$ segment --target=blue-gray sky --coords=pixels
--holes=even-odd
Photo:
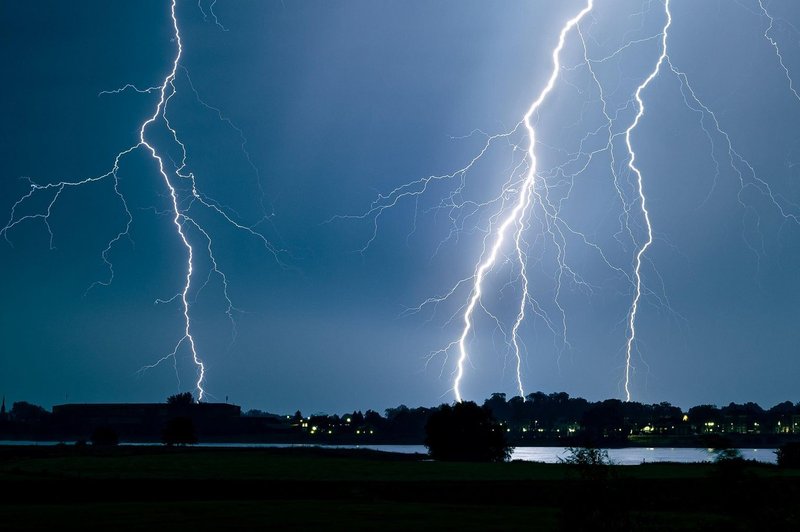
[[[372,219],[325,221],[338,214],[366,213],[374,199],[404,183],[461,169],[481,150],[485,136],[513,129],[546,81],[559,30],[584,2],[514,1],[324,1],[216,2],[214,12],[226,30],[215,24],[207,2],[177,1],[184,54],[167,115],[187,146],[188,164],[201,188],[247,225],[261,218],[260,183],[270,221],[257,227],[285,252],[282,266],[253,238],[207,213],[198,216],[213,235],[216,258],[228,277],[239,332],[233,345],[218,277],[192,298],[193,332],[208,370],[206,387],[211,397],[271,411],[337,411],[450,401],[455,354],[427,356],[458,338],[465,289],[437,307],[407,316],[404,310],[443,293],[473,272],[493,205],[463,219],[464,212],[437,208],[456,184],[439,182],[418,199],[405,199],[381,215],[375,240],[360,254],[373,232]],[[642,269],[647,292],[640,311],[632,390],[634,400],[677,404],[798,401],[800,289],[800,228],[752,185],[742,189],[722,136],[709,117],[686,106],[679,77],[665,68],[643,94],[647,112],[633,136],[656,237]],[[42,219],[20,223],[0,245],[0,336],[0,391],[9,398],[50,405],[66,401],[160,401],[168,394],[192,388],[193,370],[186,349],[178,350],[177,375],[171,361],[140,374],[136,371],[169,353],[181,335],[181,308],[175,303],[154,305],[180,291],[186,256],[167,215],[167,190],[143,149],[123,159],[119,181],[134,218],[130,234],[110,251],[116,277],[110,286],[87,287],[109,276],[100,253],[126,222],[110,181],[64,191],[52,210],[53,251]],[[4,117],[0,129],[0,213],[4,225],[15,201],[29,190],[23,175],[44,183],[102,175],[111,169],[116,154],[136,142],[139,126],[153,111],[157,94],[97,94],[129,84],[159,86],[171,67],[175,50],[168,2],[4,2],[0,8]],[[800,104],[765,32],[769,26],[756,1],[673,1],[669,56],[773,195],[786,214],[799,214]],[[557,250],[534,213],[525,237],[532,294],[554,330],[535,315],[523,325],[525,391],[565,391],[592,399],[620,397],[631,284],[572,233],[564,240],[570,269],[558,290]],[[601,148],[603,120],[597,88],[584,65],[580,37],[574,30],[567,37],[560,79],[537,120],[539,166],[568,227],[601,246],[611,264],[630,275],[635,246],[615,232],[622,208],[612,184],[610,152],[600,152],[568,188],[563,174],[548,172],[576,153],[582,138],[585,152]],[[580,27],[610,106],[619,111],[613,132],[623,132],[635,114],[629,100],[658,57],[664,14],[662,2],[597,0],[595,16]],[[496,390],[514,394],[513,363],[492,320],[478,316],[464,383],[465,397],[480,400]],[[459,201],[486,202],[501,191],[525,137],[517,134],[493,147],[469,175]],[[778,43],[790,76],[800,76],[800,6],[786,0],[763,3],[776,20],[769,35]],[[518,268],[510,258],[487,281],[485,304],[509,331],[519,295]],[[630,176],[621,170],[622,194],[629,200],[631,229],[636,243],[645,235]],[[255,169],[247,161],[238,132],[194,98],[187,73],[201,97],[240,128]],[[179,155],[162,126],[151,134],[168,159]],[[26,203],[24,214],[46,210],[50,195]],[[199,253],[196,287],[208,276],[209,261]],[[619,170],[626,161],[621,137],[613,150]],[[451,213],[464,231],[449,238]],[[736,167],[753,183],[746,166],[734,156]],[[564,342],[560,306],[568,330]]]

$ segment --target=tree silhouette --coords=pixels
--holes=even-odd
[[[38,423],[47,419],[52,414],[40,406],[23,401],[19,401],[14,403],[9,413],[10,419],[17,422],[26,423]]]
[[[167,399],[167,404],[174,406],[186,406],[194,404],[194,398],[190,392],[185,392],[169,396]]]
[[[776,451],[777,459],[777,463],[779,467],[790,468],[800,468],[800,442],[791,442],[783,445]]]
[[[500,462],[509,460],[513,448],[508,445],[504,428],[492,416],[488,408],[483,408],[472,402],[460,402],[452,406],[443,405],[431,414],[425,427],[426,433],[425,444],[432,459],[444,461],[469,461]]]

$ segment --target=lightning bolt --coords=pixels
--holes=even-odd
[[[202,4],[202,0],[198,0],[197,6],[203,16],[204,20],[208,20],[208,15],[210,14],[214,21],[215,25],[225,32],[229,31],[219,20],[217,16],[214,11],[214,7],[218,0],[212,0],[208,7],[208,14]]]
[[[447,291],[406,310],[405,314],[415,313],[430,305],[435,310],[442,303],[469,289],[465,301],[444,324],[460,321],[460,333],[454,341],[428,354],[428,361],[442,354],[446,362],[451,352],[457,351],[452,389],[457,401],[463,401],[462,387],[467,363],[470,359],[468,343],[474,333],[477,313],[485,314],[505,341],[507,359],[512,360],[517,394],[524,396],[522,376],[525,347],[520,334],[529,312],[543,322],[555,340],[561,338],[562,346],[554,345],[560,354],[569,347],[567,313],[561,302],[562,292],[568,283],[591,294],[596,288],[569,265],[570,240],[587,247],[618,278],[629,285],[632,300],[625,317],[625,398],[630,399],[629,385],[632,366],[631,354],[636,344],[636,321],[642,297],[652,295],[655,303],[674,313],[665,294],[659,294],[647,288],[642,280],[642,266],[654,236],[647,207],[642,176],[635,163],[636,157],[631,138],[644,113],[642,93],[659,72],[666,57],[666,39],[670,22],[669,3],[664,4],[668,19],[657,34],[630,40],[624,38],[620,47],[596,60],[589,56],[583,25],[593,20],[594,0],[587,0],[583,8],[561,26],[556,45],[550,54],[552,67],[546,82],[521,119],[511,130],[496,135],[477,130],[469,136],[478,134],[485,137],[481,149],[465,166],[449,174],[433,175],[401,185],[375,199],[369,209],[362,214],[334,216],[328,222],[338,219],[371,220],[372,232],[359,252],[364,253],[376,239],[383,214],[404,200],[413,200],[416,206],[412,233],[416,231],[420,198],[445,182],[455,182],[455,187],[430,210],[446,212],[451,230],[435,250],[434,257],[444,243],[466,232],[468,220],[487,210],[492,211],[485,228],[477,227],[484,234],[479,259],[468,276],[459,280]],[[584,173],[601,153],[609,157],[612,185],[621,206],[618,232],[612,236],[626,253],[629,245],[634,247],[630,269],[618,263],[592,238],[569,223],[561,215],[578,176]],[[605,120],[603,124],[586,132],[574,153],[547,145],[538,139],[536,123],[543,105],[553,91],[562,74],[583,68],[588,72]],[[661,51],[653,69],[635,89],[629,101],[615,110],[610,107],[605,90],[595,70],[596,66],[613,60],[635,46],[661,40]],[[506,142],[514,153],[508,176],[499,194],[485,201],[464,199],[467,177],[493,148]],[[500,316],[483,302],[487,289],[487,276],[502,264],[514,265],[516,275],[497,292],[501,295],[513,283],[519,287],[512,320],[506,329]],[[531,293],[530,266],[543,264],[545,248],[533,255],[531,248],[550,242],[554,260],[552,310],[547,310]],[[635,201],[629,200],[617,165],[616,140],[625,139],[627,168],[634,178],[631,187],[638,193]],[[563,65],[562,58],[568,35],[575,31],[583,48],[583,61],[575,66]],[[563,153],[565,160],[560,164],[544,171],[539,168],[538,151],[542,148]],[[639,204],[647,235],[646,242],[638,243],[631,225],[632,208]],[[620,115],[628,109],[632,110],[630,123],[623,129],[615,127]],[[535,222],[542,229],[534,242],[528,242],[525,237]],[[582,95],[586,91],[563,76],[564,83]],[[604,137],[604,143],[594,147],[596,140]],[[512,140],[519,132],[523,141]],[[633,16],[645,16],[643,11]]]
[[[568,20],[560,32],[557,45],[552,54],[553,69],[545,86],[526,112],[522,121],[527,132],[529,141],[527,151],[528,169],[522,184],[518,199],[511,211],[498,227],[488,255],[476,266],[471,296],[463,317],[464,326],[458,341],[459,354],[453,386],[456,401],[462,402],[461,384],[464,374],[464,365],[468,357],[466,342],[473,325],[473,314],[483,291],[483,281],[486,274],[496,262],[500,249],[503,244],[507,230],[512,224],[516,224],[515,247],[519,259],[524,265],[524,253],[520,244],[521,234],[524,227],[523,220],[526,212],[530,206],[535,182],[537,161],[535,152],[536,134],[532,119],[554,87],[561,67],[560,56],[568,32],[580,22],[594,7],[594,0],[588,0],[587,5],[574,17]],[[520,301],[519,310],[512,332],[512,340],[517,366],[517,383],[520,396],[524,396],[521,380],[521,358],[518,335],[519,327],[524,319],[528,293],[528,282],[523,265],[521,274],[523,279],[523,294]]]
[[[760,225],[760,214],[756,206],[746,200],[747,191],[754,191],[763,197],[785,221],[800,225],[800,207],[774,191],[768,182],[760,177],[755,167],[736,146],[730,133],[723,127],[717,114],[701,97],[690,81],[688,74],[676,66],[668,54],[666,60],[671,71],[679,81],[682,98],[687,108],[699,115],[700,127],[708,140],[711,148],[710,155],[715,167],[713,183],[704,203],[715,190],[720,173],[720,164],[715,154],[716,144],[714,138],[720,138],[727,157],[727,164],[734,173],[739,185],[737,200],[743,210],[755,218],[755,227],[759,237],[763,238]],[[769,23],[763,35],[773,49],[784,76],[787,80],[789,90],[795,98],[799,100],[790,71],[785,64],[780,48],[771,34],[775,20],[767,10],[763,2],[759,0],[760,14],[768,19]],[[747,236],[745,219],[743,219],[743,232],[742,237],[745,244],[753,254],[759,269],[763,250],[763,243],[754,242]]]
[[[672,22],[672,18],[670,10],[670,0],[665,0],[666,22],[662,32],[662,50],[654,69],[636,89],[634,95],[638,108],[637,113],[634,120],[625,132],[625,143],[629,154],[628,167],[636,177],[638,194],[647,234],[647,238],[638,250],[635,257],[634,277],[635,281],[635,294],[629,314],[628,323],[629,336],[626,345],[625,375],[624,388],[627,401],[631,401],[630,384],[632,365],[632,351],[636,337],[636,320],[642,293],[642,278],[641,273],[642,259],[646,251],[653,244],[653,232],[649,212],[646,205],[642,173],[636,165],[636,155],[631,142],[631,135],[638,125],[645,112],[645,106],[641,94],[658,75],[662,65],[668,57],[667,48],[668,30]]]
[[[774,19],[763,4],[763,0],[758,0],[759,7],[764,16],[769,20],[769,24],[763,35],[769,42],[774,49],[776,56],[788,82],[789,89],[797,100],[800,101],[800,96],[794,86],[794,82],[787,66],[785,65],[783,57],[778,44],[770,34],[774,25]]]
[[[582,277],[569,260],[573,241],[590,249],[609,270],[631,288],[625,295],[627,311],[617,325],[625,330],[618,344],[624,355],[624,396],[630,402],[634,367],[633,356],[640,342],[637,324],[643,302],[650,299],[671,310],[659,272],[651,268],[661,285],[661,294],[648,288],[643,269],[656,238],[633,139],[646,111],[644,93],[659,75],[675,75],[686,107],[699,116],[700,125],[710,144],[715,171],[710,197],[721,173],[716,144],[718,140],[739,183],[738,202],[760,222],[756,205],[748,201],[745,192],[752,189],[764,196],[784,220],[800,224],[800,208],[775,192],[737,148],[715,113],[690,83],[689,76],[672,62],[667,46],[672,23],[671,0],[662,0],[665,17],[663,27],[655,34],[630,40],[626,32],[621,46],[599,58],[591,58],[588,49],[595,0],[586,0],[585,7],[563,24],[551,54],[552,68],[544,86],[514,128],[496,135],[477,130],[469,135],[484,138],[476,155],[455,172],[415,179],[377,197],[363,214],[334,216],[328,222],[338,219],[371,220],[372,232],[359,252],[365,253],[378,236],[379,222],[386,211],[407,200],[415,203],[413,233],[417,231],[417,216],[431,212],[448,224],[447,235],[437,244],[434,257],[447,242],[457,242],[465,233],[483,233],[478,258],[451,288],[405,311],[410,314],[454,298],[462,302],[446,321],[460,331],[448,345],[430,353],[428,359],[457,352],[452,388],[456,401],[462,401],[466,365],[470,360],[469,342],[480,325],[478,315],[485,315],[494,325],[491,342],[498,331],[506,348],[506,364],[512,360],[517,393],[524,397],[522,328],[527,319],[540,319],[552,335],[559,354],[569,346],[567,316],[561,294],[570,284],[590,294],[596,289],[591,279]],[[145,151],[156,166],[168,200],[168,210],[156,213],[168,216],[185,260],[181,286],[173,296],[155,303],[180,303],[180,335],[169,353],[140,369],[144,371],[171,360],[177,373],[176,359],[183,348],[188,350],[196,371],[195,390],[199,400],[205,396],[206,365],[193,332],[192,307],[214,277],[221,285],[225,316],[230,320],[232,346],[238,332],[235,316],[243,311],[235,306],[229,292],[229,280],[215,254],[214,234],[194,213],[199,210],[254,239],[282,266],[284,250],[273,245],[260,228],[271,221],[274,213],[267,214],[259,172],[251,157],[244,133],[218,108],[203,101],[182,61],[184,48],[176,12],[177,0],[170,0],[170,14],[176,50],[170,68],[160,83],[152,86],[128,84],[98,93],[99,97],[131,93],[157,99],[152,112],[139,125],[136,143],[116,154],[110,170],[102,175],[44,183],[25,177],[30,188],[12,205],[7,222],[0,233],[11,245],[10,233],[22,223],[39,220],[48,232],[50,249],[56,248],[51,220],[55,205],[71,191],[109,181],[125,221],[99,255],[107,274],[86,289],[112,284],[115,274],[112,256],[119,243],[131,237],[133,218],[118,175],[123,160],[134,151]],[[187,86],[199,105],[230,127],[241,139],[240,149],[254,173],[263,217],[247,224],[234,209],[205,194],[189,164],[187,146],[171,122],[167,111],[180,86]],[[597,239],[567,222],[561,215],[577,179],[601,153],[610,157],[611,183],[621,208],[613,237],[625,253],[627,264],[619,265]],[[583,95],[586,89],[573,83],[567,74],[585,68],[590,77],[590,90],[596,92],[598,103],[605,123],[586,132],[575,149],[569,150],[547,145],[539,137],[539,112],[559,82]],[[637,75],[623,105],[614,109],[606,96],[614,91],[605,87],[595,69],[638,45],[660,42],[658,59],[640,83]],[[485,200],[469,199],[467,181],[490,151],[500,146],[510,147],[512,154],[500,192]],[[763,0],[757,0],[765,40],[770,44],[792,95],[800,102],[800,95],[774,34],[775,20]],[[554,257],[552,307],[544,307],[533,294],[537,287],[530,276],[537,266],[544,271],[545,245]],[[507,290],[515,290],[511,317],[500,314],[488,301],[489,274],[509,265],[509,279],[496,291],[502,299]],[[561,63],[568,35],[575,31],[583,50],[583,61],[572,66]],[[196,8],[222,31],[228,31],[213,11],[218,0],[198,0]],[[180,157],[171,160],[167,148],[153,140],[152,129],[163,128]],[[441,186],[449,189],[429,210],[420,211],[420,198]],[[560,164],[541,170],[539,159],[546,165],[547,149],[564,157]],[[746,245],[760,258],[759,245],[743,233]],[[636,237],[634,229],[640,214],[645,235]],[[617,139],[624,139],[624,158],[616,154]],[[208,259],[207,276],[202,273],[198,256]],[[31,212],[24,209],[38,200],[45,206]],[[652,4],[647,0],[642,11],[631,16],[643,16]],[[529,242],[526,238],[535,226],[539,230]],[[615,128],[621,116],[633,117]]]
[[[98,95],[111,95],[129,91],[141,94],[158,94],[153,113],[141,123],[138,129],[138,142],[117,154],[111,170],[103,175],[79,180],[40,184],[29,178],[30,190],[13,204],[8,221],[0,233],[9,242],[9,232],[21,223],[36,219],[42,219],[50,236],[50,247],[53,248],[53,233],[50,222],[53,207],[65,190],[81,187],[111,179],[114,192],[121,204],[126,217],[125,226],[109,242],[100,255],[109,272],[108,279],[96,281],[89,287],[110,285],[114,279],[114,269],[110,255],[116,244],[124,238],[129,238],[133,217],[120,186],[118,174],[121,162],[130,153],[143,149],[154,162],[167,193],[170,207],[167,212],[186,256],[184,280],[178,294],[168,299],[157,299],[156,303],[180,302],[182,323],[181,335],[170,352],[153,363],[142,367],[139,372],[153,368],[170,359],[174,362],[182,346],[187,346],[196,371],[195,387],[198,402],[208,393],[204,387],[207,371],[193,332],[191,307],[198,294],[208,283],[212,275],[219,276],[226,305],[225,312],[231,323],[233,343],[236,335],[235,312],[242,312],[234,306],[229,294],[228,278],[220,268],[213,251],[213,240],[210,232],[190,211],[198,205],[213,213],[224,222],[252,237],[258,238],[268,252],[283,266],[279,256],[286,251],[277,248],[257,229],[258,225],[271,217],[265,214],[256,224],[248,225],[236,220],[230,209],[201,192],[193,173],[187,171],[187,149],[169,120],[167,112],[169,103],[178,92],[176,86],[179,69],[184,72],[190,87],[199,103],[214,113],[237,132],[242,140],[242,150],[249,164],[255,171],[263,208],[263,192],[257,170],[245,147],[247,142],[242,132],[218,109],[202,101],[185,68],[181,64],[184,49],[176,9],[178,0],[170,0],[170,16],[176,50],[170,69],[159,85],[143,88],[129,83],[117,89],[102,91]],[[156,123],[163,125],[180,150],[181,158],[174,169],[167,169],[162,153],[147,133]],[[205,240],[205,253],[211,264],[206,281],[195,288],[197,246],[189,231],[195,232]],[[19,214],[18,210],[35,197],[48,193],[52,195],[45,211],[31,214]],[[207,8],[216,25],[226,32],[213,10],[216,1],[212,1]],[[198,6],[206,19],[207,15],[199,1]],[[182,191],[189,185],[188,195]]]
[[[799,207],[774,193],[768,182],[759,177],[753,165],[735,148],[730,135],[722,126],[715,112],[702,101],[691,84],[687,74],[675,66],[669,55],[667,46],[668,30],[671,24],[670,0],[665,0],[666,23],[662,33],[662,52],[653,71],[636,90],[635,99],[638,105],[638,112],[634,121],[626,131],[625,138],[629,156],[628,167],[636,176],[641,207],[647,231],[647,238],[636,253],[634,273],[636,289],[632,307],[628,317],[628,340],[626,346],[626,360],[624,386],[627,401],[631,399],[630,387],[632,364],[632,351],[636,337],[636,317],[642,293],[641,272],[642,259],[646,250],[653,244],[653,233],[644,193],[641,173],[635,164],[635,155],[630,138],[645,111],[641,94],[653,79],[658,75],[663,64],[667,64],[671,72],[678,78],[685,106],[700,115],[700,126],[711,145],[711,158],[715,167],[714,182],[707,198],[713,193],[720,171],[719,162],[714,153],[714,137],[706,126],[706,119],[710,118],[714,133],[723,139],[730,167],[737,176],[739,183],[738,201],[745,210],[753,213],[759,226],[759,215],[755,208],[744,200],[745,190],[753,189],[768,201],[783,219],[800,225]],[[766,8],[762,0],[757,0],[762,15],[770,21],[763,35],[773,48],[780,67],[788,83],[788,89],[799,102],[800,96],[795,88],[793,79],[777,43],[771,34],[775,21]],[[761,254],[756,246],[742,233],[745,243],[759,261]]]

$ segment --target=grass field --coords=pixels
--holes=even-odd
[[[523,529],[544,530],[800,530],[797,502],[800,491],[800,472],[781,470],[774,466],[750,463],[740,467],[723,467],[713,464],[654,464],[608,467],[600,476],[565,465],[521,462],[498,464],[436,463],[417,456],[344,449],[236,449],[125,447],[102,449],[63,447],[0,448],[0,530],[33,529],[134,530],[150,529],[201,530],[309,529],[390,530],[429,529],[488,530]]]

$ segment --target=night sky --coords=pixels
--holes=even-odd
[[[430,176],[446,176],[468,165],[492,135],[512,131],[547,81],[560,27],[586,4],[582,1],[364,0],[307,0],[216,2],[177,1],[177,17],[184,49],[166,116],[187,148],[187,166],[202,191],[236,222],[260,232],[278,252],[208,209],[190,208],[212,239],[215,259],[227,279],[236,331],[227,315],[221,276],[214,274],[201,233],[186,229],[196,251],[194,279],[189,295],[193,334],[206,368],[206,398],[276,412],[325,412],[451,402],[456,352],[435,353],[458,338],[471,283],[461,284],[446,301],[407,312],[471,276],[501,203],[518,192],[501,193],[528,145],[522,130],[496,141],[467,174],[433,181],[423,194],[401,198],[376,218],[333,218],[366,213],[396,187]],[[645,294],[639,310],[631,389],[635,401],[679,404],[800,401],[800,339],[800,132],[800,3],[763,0],[775,23],[769,33],[781,50],[783,66],[765,33],[770,25],[757,0],[673,0],[668,56],[727,133],[734,151],[667,64],[643,93],[646,113],[632,136],[655,237],[642,266]],[[0,242],[0,394],[49,406],[64,402],[156,402],[194,387],[195,369],[184,342],[172,359],[140,372],[169,353],[182,336],[182,306],[172,298],[182,290],[187,256],[172,223],[168,192],[148,152],[141,148],[122,158],[118,177],[133,220],[129,231],[107,253],[115,275],[110,285],[102,251],[126,225],[126,213],[110,179],[65,189],[51,208],[52,245],[42,217],[14,225]],[[622,383],[634,254],[646,235],[622,134],[634,118],[633,92],[656,64],[665,17],[662,1],[597,0],[594,13],[579,26],[613,119],[614,146],[606,151],[606,118],[576,30],[567,34],[559,79],[537,117],[538,192],[561,204],[559,223],[533,208],[523,240],[532,301],[519,335],[524,344],[522,378],[526,393],[563,391],[590,399],[624,398]],[[25,0],[0,3],[3,118],[0,129],[0,226],[11,220],[12,206],[30,190],[26,176],[43,185],[109,173],[118,153],[137,143],[140,125],[153,114],[159,93],[98,94],[130,84],[159,87],[171,69],[176,52],[169,2],[45,2]],[[465,398],[481,401],[492,392],[516,393],[513,356],[504,343],[518,309],[521,286],[515,252],[507,245],[486,283],[462,387]],[[147,134],[173,173],[181,153],[161,120]],[[45,212],[54,195],[46,190],[18,206],[17,216]],[[188,207],[188,182],[175,179]],[[612,168],[619,174],[620,193],[613,188]],[[629,232],[619,232],[627,206]]]

